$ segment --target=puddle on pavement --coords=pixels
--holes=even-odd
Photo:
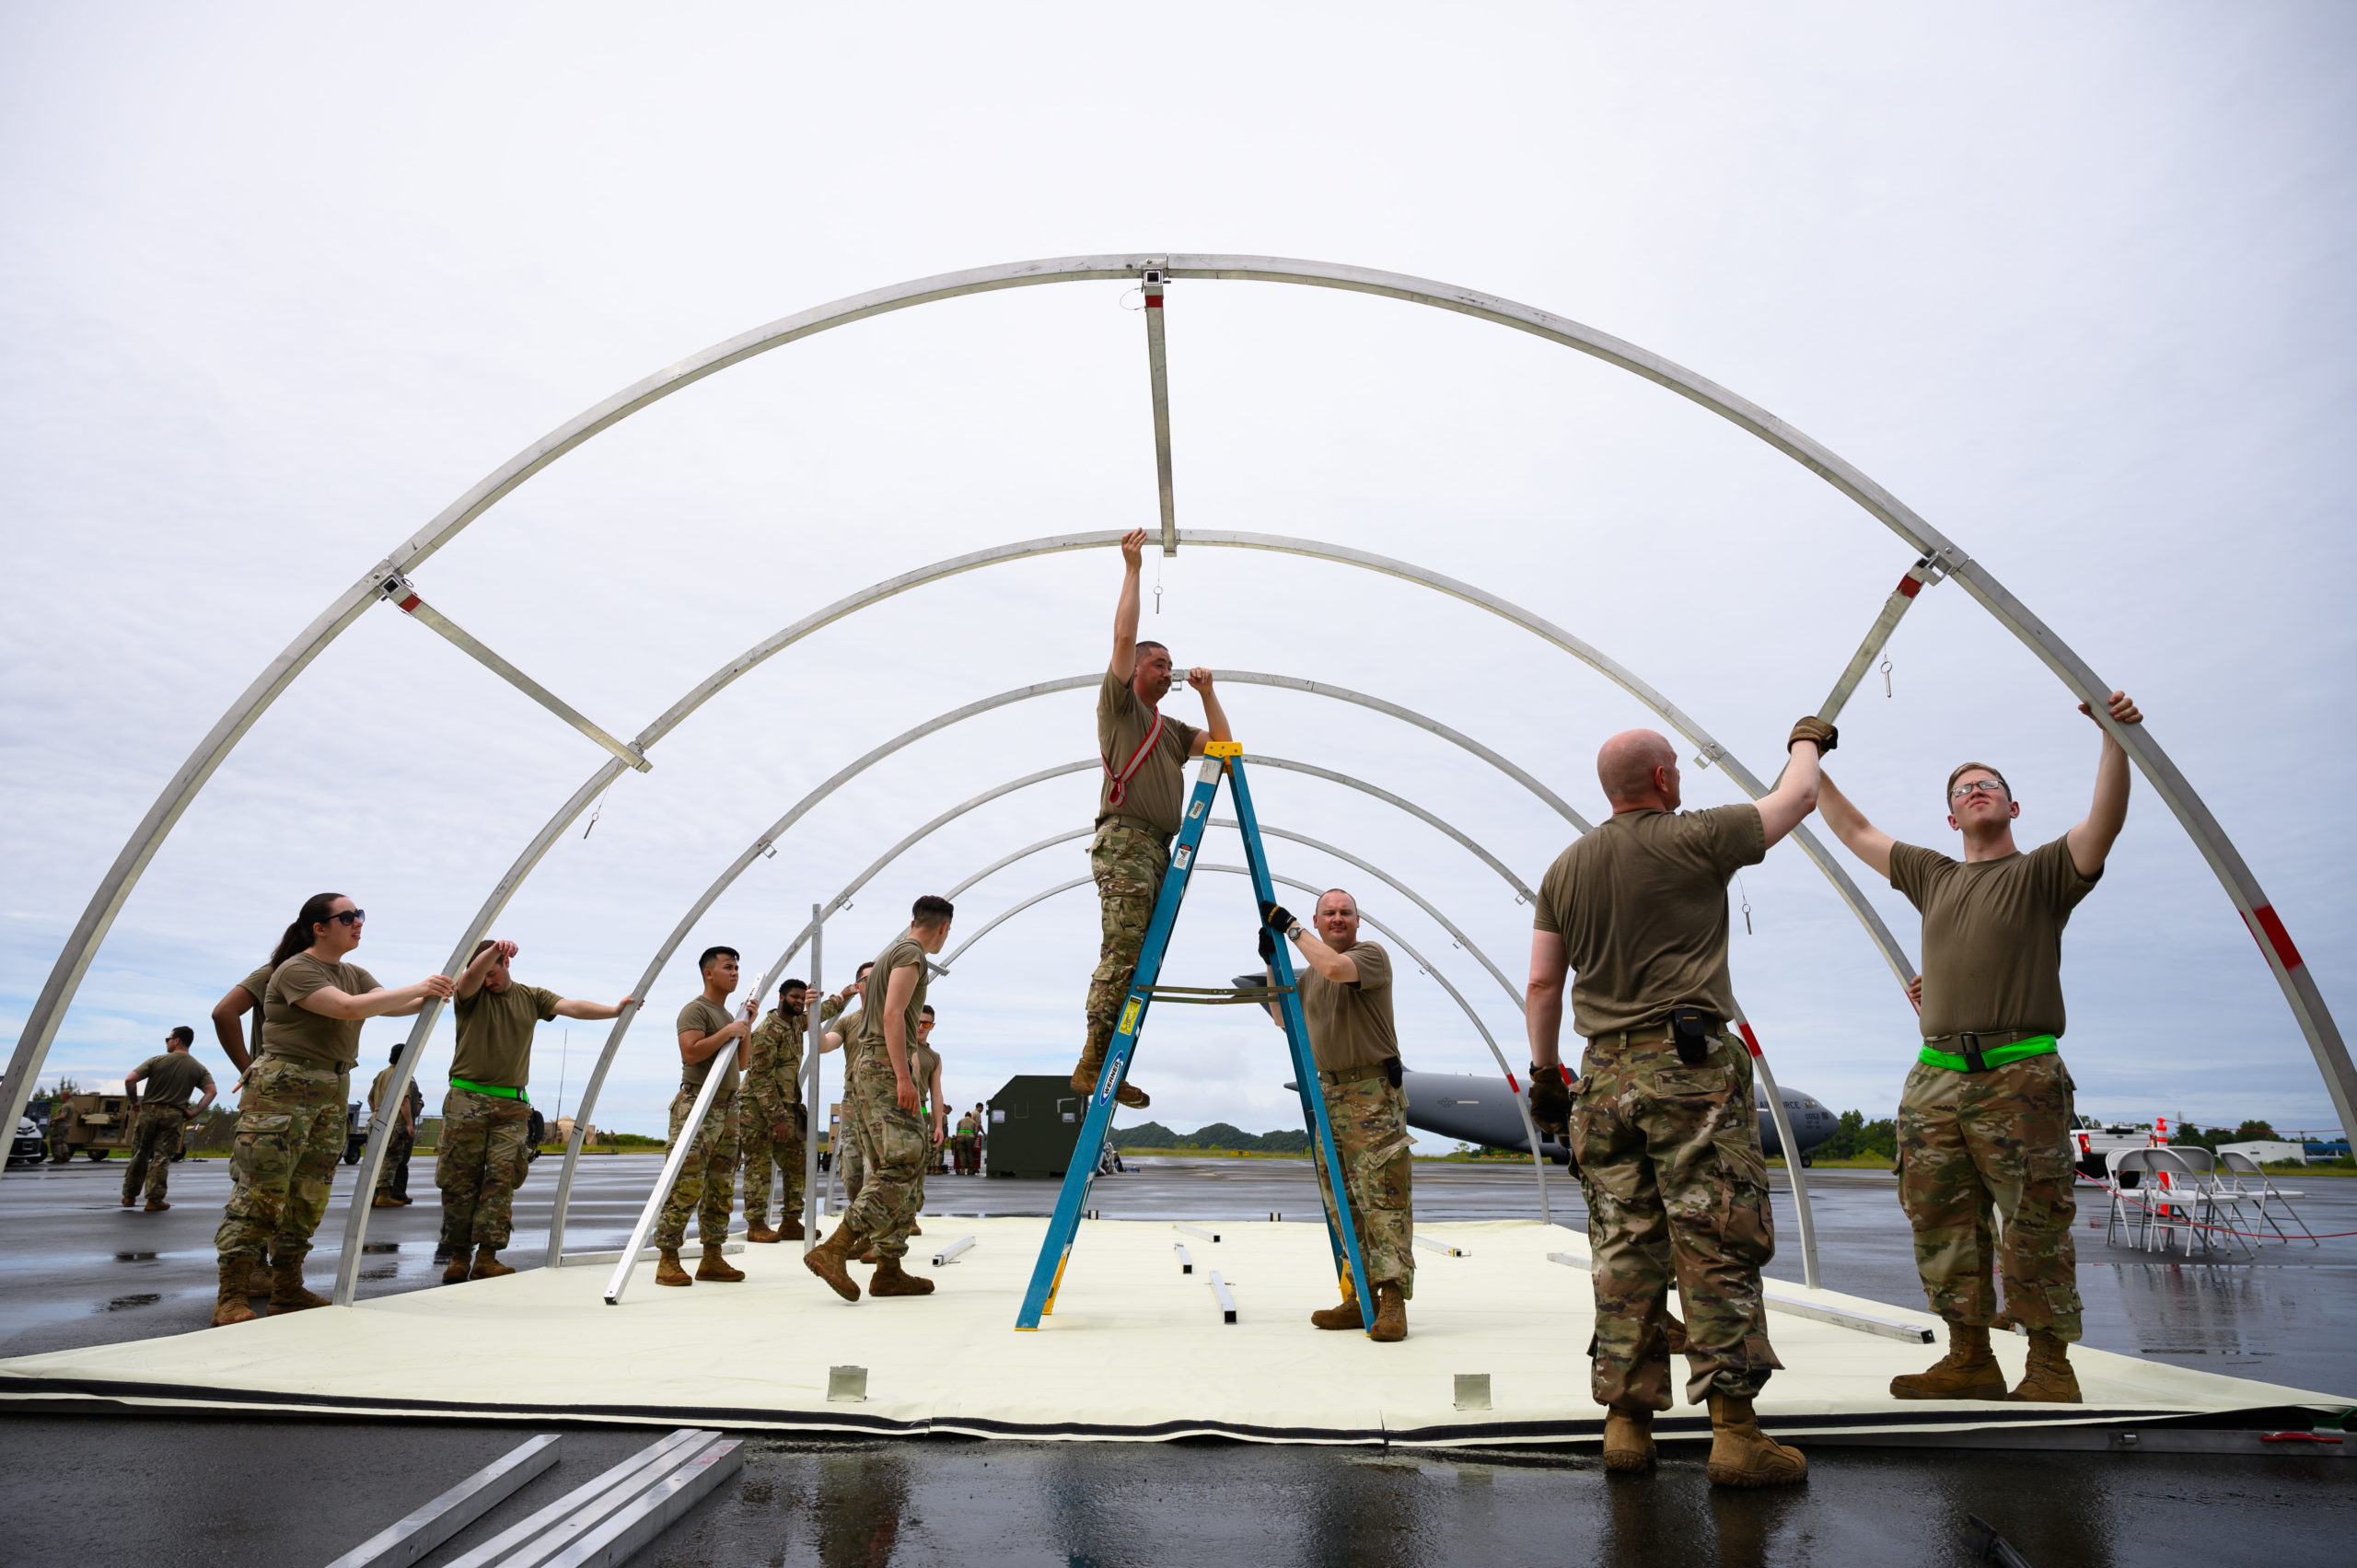
[[[135,1308],[154,1305],[162,1298],[159,1293],[144,1293],[116,1297],[106,1303],[102,1310],[111,1312]]]

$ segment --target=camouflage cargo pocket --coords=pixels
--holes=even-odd
[[[1719,1190],[1719,1228],[1724,1253],[1731,1260],[1756,1268],[1774,1255],[1772,1219],[1768,1192],[1765,1159],[1755,1140],[1738,1132],[1719,1133],[1713,1139],[1718,1165],[1716,1179]]]
[[[905,1110],[895,1105],[879,1120],[877,1153],[879,1159],[898,1167],[913,1167],[921,1165],[930,1144],[929,1130],[917,1113]]]
[[[1403,1132],[1385,1143],[1364,1152],[1357,1162],[1358,1201],[1370,1210],[1404,1211],[1411,1207],[1412,1172],[1411,1138]]]

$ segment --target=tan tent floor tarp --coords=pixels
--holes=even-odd
[[[934,1296],[844,1304],[803,1268],[799,1243],[745,1248],[746,1282],[662,1289],[642,1263],[621,1306],[602,1301],[611,1265],[541,1270],[172,1337],[0,1360],[0,1407],[588,1422],[828,1432],[1130,1441],[1214,1434],[1250,1440],[1349,1444],[1495,1445],[1596,1440],[1604,1413],[1587,1395],[1591,1299],[1586,1273],[1547,1260],[1547,1252],[1586,1253],[1580,1234],[1527,1221],[1428,1225],[1419,1236],[1464,1249],[1460,1258],[1421,1248],[1409,1340],[1393,1345],[1311,1328],[1307,1314],[1337,1298],[1320,1225],[1204,1222],[1216,1245],[1160,1222],[1084,1222],[1055,1311],[1031,1334],[1012,1327],[1045,1229],[1043,1219],[927,1216],[911,1261],[940,1282]],[[1770,1330],[1782,1362],[1759,1407],[1779,1434],[1854,1440],[2209,1417],[2298,1406],[2338,1411],[2352,1401],[2083,1348],[2073,1354],[2087,1403],[2081,1407],[1893,1401],[1887,1380],[1927,1365],[1939,1350],[1774,1311]],[[865,1402],[828,1402],[830,1366],[867,1368]],[[1820,1291],[1821,1303],[1936,1328],[1925,1314]],[[1488,1374],[1493,1409],[1454,1409],[1457,1374]],[[1682,1404],[1659,1423],[1663,1436],[1708,1432],[1703,1412]],[[1224,1324],[1208,1277],[1218,1269],[1234,1295],[1239,1321]],[[2025,1342],[1999,1335],[1999,1359],[2018,1378]],[[936,1271],[931,1254],[970,1234],[978,1244]],[[1181,1274],[1173,1244],[1191,1252],[1196,1272]]]

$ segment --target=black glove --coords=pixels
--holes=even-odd
[[[1572,1104],[1570,1093],[1562,1068],[1532,1065],[1528,1109],[1533,1121],[1542,1132],[1555,1137],[1557,1141],[1568,1144],[1568,1131]]]
[[[1272,901],[1264,900],[1260,903],[1260,912],[1264,927],[1281,933],[1286,933],[1296,923],[1295,917],[1283,906]]]
[[[1274,934],[1264,924],[1258,930],[1258,953],[1264,963],[1272,965],[1276,951],[1276,941]]]

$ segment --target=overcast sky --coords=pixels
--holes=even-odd
[[[1283,7],[12,6],[0,13],[1,737],[0,1029],[13,1039],[92,889],[164,782],[259,669],[359,573],[517,449],[625,384],[759,323],[900,279],[1036,256],[1152,250],[1294,255],[1424,275],[1524,300],[1645,345],[1761,403],[1851,459],[1950,535],[2121,687],[2239,844],[2344,1021],[2357,1013],[2351,816],[2352,397],[2352,15],[2339,6]],[[1653,385],[1527,335],[1395,301],[1272,285],[1174,284],[1167,323],[1180,523],[1347,542],[1465,577],[1565,625],[1651,680],[1765,776],[1794,715],[1816,708],[1911,554],[1879,524],[1788,459]],[[501,503],[416,575],[428,599],[613,731],[631,735],[730,657],[812,609],[897,572],[988,544],[1155,520],[1144,326],[1121,284],[1089,282],[961,299],[863,322],[748,362],[618,426]],[[358,958],[391,985],[435,969],[499,875],[602,754],[421,627],[380,607],[349,631],[241,742],[134,891],[62,1028],[44,1077],[120,1075],[176,1024],[203,1018],[313,891],[347,891],[371,914]],[[1008,688],[1103,669],[1119,561],[1098,550],[948,579],[809,638],[703,707],[560,843],[501,919],[523,980],[599,1000],[621,997],[689,904],[767,824],[847,761],[924,717]],[[1198,548],[1154,564],[1145,630],[1187,661],[1328,680],[1445,719],[1601,817],[1595,748],[1650,714],[1585,666],[1469,606],[1395,581],[1295,557]],[[2321,1128],[2336,1120],[2306,1047],[2235,912],[2177,825],[2141,787],[2107,877],[2068,929],[2069,1058],[2083,1109]],[[1945,847],[1939,784],[1968,755],[2005,769],[2037,843],[2084,812],[2097,736],[2029,653],[1953,586],[1926,592],[1845,717],[1833,772],[1894,833]],[[596,1120],[656,1132],[677,1072],[668,1025],[714,941],[766,968],[807,913],[913,825],[1002,782],[1094,752],[1084,691],[1023,703],[942,731],[831,797],[718,900],[656,985]],[[1913,1016],[1855,920],[1791,845],[1743,878],[1736,983],[1788,1086],[1887,1116],[1913,1050]],[[1535,883],[1570,830],[1527,791],[1422,730],[1345,704],[1240,686],[1225,701],[1248,747],[1370,780],[1448,819]],[[1074,1059],[1097,929],[1085,890],[1004,924],[935,990],[955,1102]],[[1261,774],[1263,819],[1352,850],[1445,910],[1518,987],[1530,913],[1493,873],[1437,831],[1329,783]],[[1169,1125],[1291,1123],[1280,1040],[1239,1010],[1165,1010],[1134,1069]],[[895,863],[828,932],[828,977],[883,946],[913,898],[1089,818],[1092,784],[1074,773],[982,807]],[[1450,977],[1519,1068],[1523,1030],[1509,994],[1404,896],[1318,852],[1279,843],[1280,872],[1348,886]],[[1252,914],[1240,879],[1206,878],[1192,895],[1165,979],[1213,984],[1250,961]],[[1409,967],[1398,1007],[1411,1067],[1493,1072],[1457,1005]],[[1078,840],[1003,870],[960,898],[960,930],[1086,869]],[[603,1028],[544,1026],[533,1097],[570,1109]],[[1913,911],[1856,873],[1910,953]],[[1688,771],[1689,805],[1737,798],[1721,772]],[[407,1027],[377,1021],[363,1036],[370,1071]],[[447,1022],[420,1074],[438,1098]]]

